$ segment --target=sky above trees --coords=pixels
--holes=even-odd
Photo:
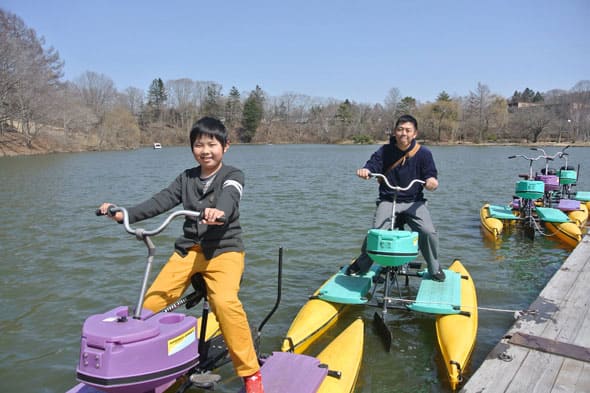
[[[561,2],[538,0],[480,2],[468,0],[446,2],[433,0],[347,2],[329,1],[193,2],[173,0],[165,3],[135,0],[122,2],[108,0],[99,2],[12,0],[4,0],[1,7],[16,14],[57,50],[65,62],[64,73],[66,79],[73,80],[88,70],[111,77],[119,91],[133,86],[146,91],[154,79],[171,80],[182,78],[215,82],[222,85],[226,96],[233,85],[242,92],[251,91],[258,85],[270,95],[277,96],[288,92],[368,103],[382,103],[391,88],[398,88],[403,96],[411,96],[422,102],[433,101],[443,89],[452,96],[465,96],[480,82],[489,86],[492,92],[507,98],[527,87],[542,92],[553,89],[569,89],[581,80],[589,79],[590,53],[587,42],[590,32],[590,2],[583,0]]]

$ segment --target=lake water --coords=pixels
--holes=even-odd
[[[145,247],[108,219],[95,217],[94,210],[103,200],[126,206],[142,201],[169,184],[180,171],[195,164],[189,149],[182,147],[141,150],[132,151],[64,154],[30,157],[0,158],[0,308],[0,390],[4,392],[62,392],[74,385],[81,327],[85,317],[122,305],[135,306],[145,260]],[[246,175],[246,186],[241,208],[247,254],[241,297],[252,325],[257,327],[270,310],[275,299],[278,247],[285,248],[282,304],[262,332],[262,352],[277,350],[294,316],[313,291],[334,272],[357,255],[363,237],[372,220],[377,183],[359,179],[353,174],[378,146],[290,145],[235,145],[226,153],[225,162],[243,169]],[[518,173],[527,173],[528,163],[521,159],[507,160],[511,154],[533,154],[526,147],[436,147],[432,147],[439,171],[440,189],[428,195],[431,212],[439,233],[441,262],[445,268],[458,257],[474,277],[480,306],[504,311],[480,311],[478,337],[469,372],[478,366],[513,322],[512,311],[526,309],[570,252],[548,237],[529,242],[515,233],[494,244],[484,239],[480,231],[479,210],[484,202],[505,203],[511,198]],[[325,339],[333,337],[351,321],[361,315],[366,321],[365,354],[356,392],[428,392],[449,391],[436,346],[434,317],[404,312],[390,313],[390,326],[394,334],[393,350],[387,354],[371,323],[374,308],[352,307]],[[590,148],[570,148],[569,164],[581,164],[579,190],[590,190]],[[154,272],[166,261],[181,227],[179,222],[154,241],[158,247]],[[216,389],[220,392],[235,392],[242,385],[228,365],[221,372],[226,381]],[[324,340],[311,348],[312,354],[326,345]],[[152,219],[140,226],[150,228],[160,221]],[[559,149],[548,148],[549,155]]]

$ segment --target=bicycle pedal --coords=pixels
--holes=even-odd
[[[189,378],[192,383],[197,387],[202,389],[213,390],[216,384],[221,380],[221,376],[217,374],[207,373],[202,374],[192,374]]]

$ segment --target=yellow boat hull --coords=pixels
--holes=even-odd
[[[588,212],[588,208],[585,203],[581,202],[580,204],[580,208],[579,210],[571,211],[567,213],[569,219],[575,223],[580,229],[583,229],[586,225],[588,218],[589,213]]]
[[[467,315],[459,314],[445,315],[437,317],[435,325],[436,325],[437,338],[439,346],[445,365],[449,379],[451,389],[455,390],[463,378],[463,372],[468,363],[474,348],[476,340],[478,325],[478,320],[477,297],[474,283],[470,275],[460,261],[455,260],[449,269],[458,272],[463,276],[461,288],[461,311],[469,314]]]
[[[327,376],[322,383],[317,391],[319,393],[349,393],[353,392],[357,381],[362,361],[364,342],[364,322],[359,318],[352,323],[329,344],[321,353],[317,355],[317,359],[322,363],[328,365],[329,369],[341,372],[341,378]]]
[[[575,248],[582,239],[582,231],[579,226],[575,223],[571,222],[559,223],[547,222],[543,222],[546,230],[550,236],[554,236],[562,243],[570,247]]]
[[[346,305],[333,303],[318,299],[312,298],[302,307],[289,328],[286,336],[283,340],[281,351],[286,352],[302,353],[323,334],[338,321],[339,316],[346,307]]]
[[[490,236],[495,239],[499,238],[501,236],[503,228],[503,222],[496,218],[490,216],[489,204],[484,204],[480,211],[480,219],[482,227],[486,235]]]

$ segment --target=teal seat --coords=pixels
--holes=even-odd
[[[562,223],[570,221],[569,217],[562,211],[558,209],[552,208],[536,207],[535,209],[538,216],[541,221],[556,223]]]
[[[488,210],[489,208],[490,217],[499,219],[504,220],[512,220],[516,219],[516,217],[513,213],[511,207],[507,206],[493,205],[489,205]]]
[[[460,274],[454,271],[448,270],[444,270],[446,277],[445,282],[439,282],[432,280],[427,272],[424,272],[416,300],[416,301],[408,305],[409,310],[426,313],[447,315],[445,314],[459,314],[461,305],[461,283],[462,279]]]
[[[586,202],[590,201],[590,192],[586,191],[577,191],[574,197],[575,200]]]
[[[380,265],[374,264],[368,272],[362,275],[353,276],[349,276],[345,274],[347,266],[344,267],[321,287],[317,296],[320,299],[331,302],[345,304],[363,304],[367,302],[367,295],[373,283],[373,277],[380,272]]]

